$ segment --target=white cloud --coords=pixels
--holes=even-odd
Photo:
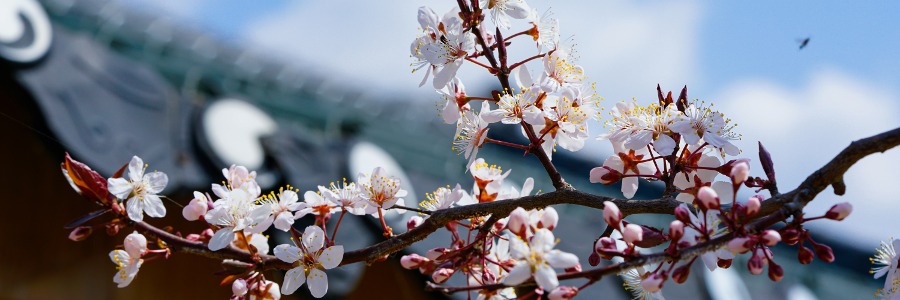
[[[900,105],[895,92],[866,82],[840,71],[824,69],[814,73],[805,87],[794,89],[764,80],[749,80],[736,83],[725,89],[721,97],[715,98],[720,110],[740,124],[736,130],[744,135],[738,144],[745,151],[742,155],[758,161],[756,141],[762,141],[773,157],[780,189],[787,191],[793,189],[811,173],[825,164],[852,141],[892,129],[900,125]],[[845,177],[848,192],[842,197],[835,196],[829,187],[808,208],[808,216],[822,215],[834,203],[849,201],[854,205],[854,213],[842,222],[824,220],[813,222],[817,229],[812,234],[833,236],[872,245],[877,241],[898,234],[894,225],[895,212],[900,211],[900,196],[891,188],[896,186],[897,168],[900,164],[900,149],[894,149],[883,154],[876,154],[866,158],[851,168]],[[757,163],[753,163],[754,174],[761,176],[762,172]]]

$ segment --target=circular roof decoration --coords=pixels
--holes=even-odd
[[[255,106],[245,101],[234,99],[223,99],[214,102],[204,111],[202,118],[203,133],[214,155],[227,164],[235,164],[244,166],[251,170],[261,169],[265,161],[265,154],[260,141],[260,137],[277,132],[277,125],[271,117]]]
[[[34,62],[44,57],[50,49],[52,38],[52,28],[49,18],[37,0],[1,0],[0,5],[0,58],[11,62],[25,64]]]

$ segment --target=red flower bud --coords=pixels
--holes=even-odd
[[[415,269],[420,267],[424,264],[430,262],[430,260],[417,254],[410,254],[402,257],[401,260],[401,264],[404,268],[409,269]]]
[[[669,236],[671,240],[677,241],[681,239],[682,236],[683,238],[684,232],[684,226],[685,226],[683,222],[678,220],[674,220],[670,223],[669,232]]]
[[[621,229],[619,225],[624,216],[619,209],[613,202],[609,201],[605,201],[603,211],[603,218],[606,223],[610,226],[616,229]]]
[[[413,229],[417,227],[423,223],[424,221],[423,217],[417,216],[413,216],[408,220],[407,225],[407,229],[408,231]]]
[[[567,268],[564,269],[564,271],[569,273],[572,272],[581,272],[582,270],[582,266],[578,262],[575,266]]]
[[[440,284],[445,282],[454,274],[455,270],[450,268],[439,268],[433,273],[432,274],[432,280],[436,283]]]
[[[87,226],[80,226],[75,228],[71,231],[71,232],[68,237],[70,240],[78,242],[84,240],[91,235],[93,230],[91,227]]]
[[[604,166],[602,167],[597,167],[590,170],[589,178],[591,183],[601,183],[605,185],[609,185],[619,181],[622,177],[622,173],[609,167]]]
[[[588,260],[589,264],[593,267],[598,266],[601,260],[601,256],[596,252],[592,252],[589,257]]]
[[[773,246],[778,243],[782,239],[780,234],[777,231],[773,230],[766,230],[761,237],[763,243],[767,245],[768,246]]]
[[[813,244],[814,249],[816,254],[819,259],[827,263],[831,263],[836,259],[832,250],[829,246],[822,244]]]
[[[768,270],[768,275],[771,280],[777,282],[781,280],[784,276],[784,272],[781,266],[774,263],[775,262],[770,262]]]
[[[787,229],[782,229],[780,233],[783,242],[789,245],[794,245],[798,243],[799,241],[800,236],[800,232],[798,230],[791,228],[785,228]]]
[[[688,279],[690,272],[690,265],[682,265],[684,266],[677,267],[673,272],[672,277],[673,281],[679,284],[683,283]]]
[[[567,286],[559,286],[549,293],[548,298],[551,300],[565,300],[574,298],[578,293],[579,289],[577,287]]]
[[[810,249],[806,247],[801,245],[798,252],[798,261],[802,264],[809,264],[813,261],[814,257],[814,252]]]
[[[529,216],[528,212],[524,208],[518,207],[510,213],[507,223],[507,227],[511,232],[524,238],[525,237]]]
[[[726,248],[731,252],[735,254],[744,253],[750,250],[751,245],[749,245],[750,239],[746,237],[737,237],[728,242]]]
[[[852,205],[847,202],[842,202],[844,203],[839,203],[831,207],[824,217],[831,219],[840,221],[847,217],[852,211]]]
[[[747,266],[750,273],[754,275],[758,275],[762,273],[764,269],[765,265],[765,260],[759,255],[752,255],[750,259],[748,261]]]
[[[717,262],[717,267],[725,269],[730,268],[733,262],[733,259],[719,259]]]
[[[687,224],[691,223],[691,219],[690,217],[691,213],[687,206],[685,205],[679,205],[679,206],[675,208],[674,214],[677,220],[681,221],[685,224]]]

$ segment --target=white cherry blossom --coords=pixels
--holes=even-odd
[[[701,139],[710,145],[721,150],[725,154],[734,156],[740,154],[740,150],[729,141],[741,138],[731,131],[735,126],[719,112],[711,109],[711,107],[704,106],[703,102],[699,103],[693,102],[685,110],[684,115],[681,119],[672,123],[669,127],[672,131],[680,134],[688,144],[695,145],[699,145]]]
[[[578,265],[578,258],[574,254],[568,253],[553,249],[555,245],[555,239],[553,233],[544,227],[535,231],[534,236],[527,242],[516,236],[510,237],[510,256],[516,260],[516,265],[510,270],[508,276],[501,281],[506,285],[511,286],[520,284],[533,276],[535,280],[541,288],[548,291],[554,289],[559,283],[553,268],[570,268]]]
[[[280,189],[277,195],[273,192],[257,202],[261,204],[267,204],[273,210],[264,222],[263,220],[260,224],[267,227],[267,224],[274,224],[275,228],[287,232],[293,225],[295,219],[300,218],[295,216],[294,212],[308,207],[308,203],[300,202],[297,193],[288,186],[288,189]]]
[[[531,9],[524,0],[481,0],[481,7],[489,9],[492,20],[497,27],[504,29],[510,29],[509,17],[516,19],[524,19],[530,16]]]
[[[529,33],[534,39],[538,48],[548,49],[552,49],[556,47],[559,42],[559,23],[558,19],[554,17],[551,11],[547,10],[543,15],[539,16],[537,10],[533,9],[528,19],[533,26],[533,28]]]
[[[136,276],[144,260],[140,258],[147,249],[147,241],[145,237],[139,233],[135,232],[128,235],[123,243],[125,250],[113,250],[108,254],[113,263],[115,263],[118,271],[113,278],[113,282],[120,288],[128,286]]]
[[[443,108],[441,114],[442,118],[446,124],[452,124],[458,121],[462,112],[471,109],[466,99],[465,88],[462,82],[457,78],[453,78],[444,88],[437,90],[444,102]]]
[[[466,56],[475,51],[475,36],[462,28],[462,20],[458,17],[459,9],[455,8],[447,13],[439,20],[437,15],[429,7],[419,7],[419,22],[424,34],[414,40],[410,48],[411,54],[417,61],[413,63],[414,71],[423,68],[427,68],[426,74],[419,86],[423,85],[434,71],[433,88],[440,89],[447,85],[455,76],[457,71],[464,61]]]
[[[118,198],[123,200],[127,199],[126,206],[126,210],[130,219],[136,222],[142,221],[145,211],[148,216],[160,218],[165,216],[166,210],[158,194],[164,189],[168,182],[168,176],[164,173],[156,171],[144,174],[145,166],[141,158],[134,155],[128,165],[128,179],[120,178],[112,178],[108,179],[108,191]]]
[[[339,186],[332,182],[328,188],[321,186],[318,187],[320,193],[325,199],[340,207],[350,213],[356,215],[362,215],[374,213],[375,207],[368,205],[366,201],[360,196],[359,186],[355,183],[343,180],[340,186]]]
[[[452,190],[447,187],[440,187],[432,193],[426,193],[426,199],[419,203],[422,208],[429,211],[435,211],[449,208],[454,206],[458,203],[465,205],[474,203],[470,195],[457,184]]]
[[[325,238],[325,232],[318,226],[308,226],[302,236],[300,247],[284,244],[276,246],[274,253],[277,258],[288,263],[292,263],[297,266],[287,271],[281,290],[282,294],[291,294],[306,282],[313,297],[320,298],[327,294],[328,287],[327,274],[323,271],[337,267],[342,260],[344,252],[343,246],[337,245],[323,249]]]
[[[533,125],[544,125],[543,115],[541,109],[536,106],[536,102],[542,93],[539,89],[533,88],[525,88],[520,93],[503,95],[498,102],[499,108],[482,114],[483,119],[489,123],[501,122],[505,124],[520,124],[523,120],[527,123]]]
[[[251,233],[258,233],[264,231],[269,226],[258,226],[266,221],[272,212],[270,204],[257,205],[255,204],[248,191],[241,189],[229,190],[225,198],[217,200],[213,203],[214,208],[205,214],[205,218],[209,223],[220,227],[210,240],[208,246],[210,250],[216,251],[224,248],[235,239],[236,232],[246,230]]]
[[[886,276],[884,287],[878,291],[877,296],[881,296],[884,299],[895,299],[895,297],[900,297],[900,269],[897,268],[900,263],[900,256],[897,251],[900,247],[900,239],[891,239],[891,242],[882,242],[879,249],[876,249],[876,256],[869,259],[875,266],[869,272],[873,274],[875,279]]]
[[[574,85],[579,86],[585,78],[584,71],[582,67],[574,64],[570,56],[570,52],[563,48],[557,48],[552,52],[545,55],[543,59],[544,69],[544,73],[541,78],[540,83],[542,89],[547,92],[554,92],[563,86]]]
[[[471,166],[477,156],[478,151],[482,146],[487,137],[488,127],[488,122],[482,117],[487,113],[491,111],[489,105],[486,101],[482,103],[481,111],[477,114],[470,109],[462,113],[462,117],[458,120],[456,133],[454,139],[452,149],[459,153],[463,153],[468,160],[467,168]]]
[[[408,192],[400,187],[400,179],[384,174],[386,172],[381,168],[377,166],[369,176],[360,172],[358,182],[361,190],[360,194],[362,198],[366,200],[368,204],[374,208],[373,213],[378,213],[379,211],[383,214],[386,209],[394,205],[404,205],[404,198]]]

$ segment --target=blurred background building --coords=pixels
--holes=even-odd
[[[166,172],[171,179],[165,193],[177,201],[189,199],[191,190],[208,190],[210,182],[221,181],[221,168],[236,163],[257,170],[263,190],[291,184],[305,191],[380,166],[402,178],[410,195],[406,203],[413,206],[425,193],[450,183],[472,184],[464,169],[464,160],[448,150],[454,127],[440,123],[431,95],[377,88],[321,66],[329,62],[291,63],[276,50],[230,40],[201,27],[187,26],[176,17],[135,5],[103,0],[5,0],[0,6],[0,114],[0,131],[7,142],[0,150],[0,164],[9,168],[0,181],[10,197],[3,228],[5,241],[0,251],[0,299],[227,298],[231,289],[218,286],[216,263],[202,258],[176,255],[168,263],[149,262],[129,288],[117,289],[111,281],[114,270],[106,255],[121,239],[96,236],[78,244],[68,241],[63,225],[93,209],[70,190],[57,168],[65,150],[105,175],[111,174],[133,155],[141,156],[153,169]],[[697,267],[690,281],[682,285],[669,283],[664,293],[670,298],[749,299],[843,299],[872,294],[881,284],[869,278],[867,258],[875,248],[820,229],[818,237],[833,246],[839,261],[826,265],[817,261],[811,266],[796,267],[795,248],[776,249],[787,274],[783,282],[773,283],[763,276],[751,276],[741,267],[710,273]],[[389,294],[408,299],[445,297],[421,291],[425,279],[390,262],[371,266],[349,265],[331,273],[330,298],[358,298]],[[603,225],[596,210],[558,206],[565,219],[556,233],[563,239],[559,247],[585,258]],[[599,163],[605,149],[593,148],[593,155],[573,155],[560,150],[553,159],[567,180],[579,189],[617,197],[618,188],[588,184],[587,172]],[[480,152],[488,162],[513,170],[509,184],[519,187],[526,177],[535,177],[537,189],[552,190],[539,164],[516,151],[495,147]],[[369,218],[350,218],[345,247],[353,250],[379,241],[379,226]],[[607,279],[581,293],[582,298],[629,298],[616,279]],[[168,204],[170,212],[163,221],[190,231],[199,227],[180,220],[179,208]],[[419,253],[443,245],[445,237],[437,235],[409,250]],[[652,198],[659,188],[643,182],[638,198]],[[499,127],[491,133],[518,139],[518,131]],[[647,216],[636,220],[663,225],[670,220],[664,217]],[[390,220],[395,228],[405,228],[404,216]],[[303,29],[281,39],[303,39]],[[473,83],[474,88],[489,92],[490,84]],[[355,45],[362,56],[373,45]],[[294,296],[309,297],[304,288]],[[272,244],[283,238],[273,234]],[[826,157],[838,151],[824,151]]]

